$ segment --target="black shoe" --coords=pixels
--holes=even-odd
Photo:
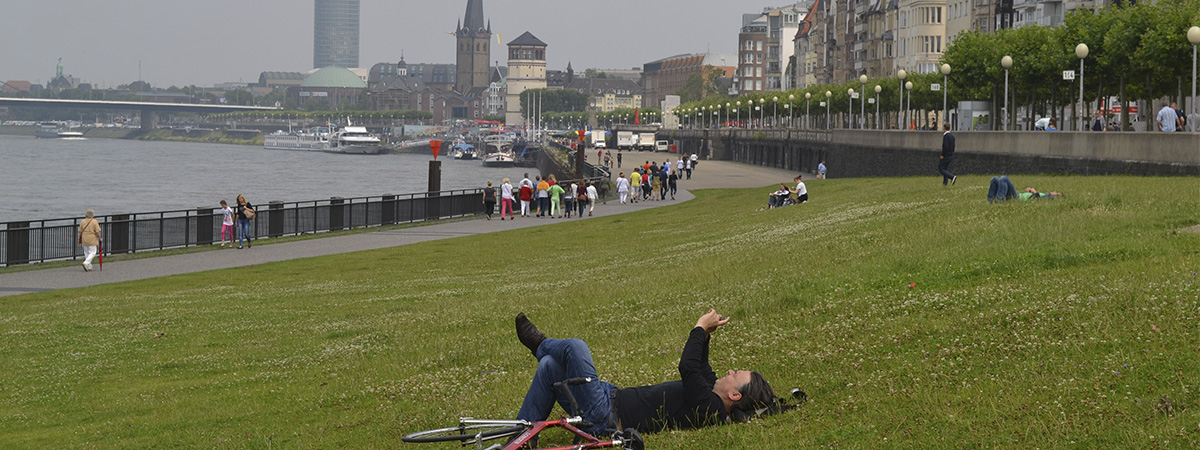
[[[535,358],[537,358],[537,351],[541,344],[545,340],[545,336],[529,320],[523,313],[519,313],[516,317],[515,322],[517,335],[520,342],[529,349]]]

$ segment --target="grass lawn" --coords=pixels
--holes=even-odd
[[[6,448],[120,447],[257,448],[461,448],[453,444],[402,444],[399,436],[420,429],[451,425],[458,416],[506,418],[515,414],[536,364],[514,337],[512,316],[523,310],[550,336],[588,340],[602,377],[620,386],[656,383],[676,377],[679,352],[695,318],[712,306],[735,320],[713,337],[711,363],[719,374],[730,368],[756,368],[782,393],[796,386],[808,392],[810,402],[797,411],[742,424],[646,436],[648,449],[777,448],[1200,448],[1200,234],[1182,230],[1200,224],[1200,180],[1193,178],[1020,176],[1014,183],[1067,192],[1063,200],[986,204],[986,178],[963,176],[957,186],[944,189],[934,177],[810,181],[810,204],[758,212],[770,189],[699,191],[696,201],[642,212],[373,251],[0,299],[0,442]]]

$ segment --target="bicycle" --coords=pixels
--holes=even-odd
[[[552,450],[618,448],[626,450],[644,450],[643,442],[639,433],[631,427],[617,432],[607,440],[595,437],[580,428],[591,428],[593,425],[583,420],[579,413],[579,407],[568,387],[593,382],[593,378],[571,378],[554,384],[564,395],[568,402],[571,416],[562,419],[529,422],[525,420],[497,420],[466,418],[460,418],[458,426],[415,432],[402,437],[402,441],[414,443],[460,441],[463,446],[474,444],[477,450],[515,450],[528,447],[543,450]],[[574,435],[573,445],[550,447],[537,447],[538,434],[549,428],[561,428]],[[509,437],[512,439],[503,444],[497,443],[485,448],[484,441]]]
[[[603,440],[581,430],[593,426],[580,417],[576,400],[568,388],[593,381],[591,377],[568,379],[554,384],[564,395],[567,400],[572,416],[557,420],[537,421],[460,418],[458,426],[415,432],[402,437],[402,441],[414,443],[460,441],[463,446],[474,444],[477,450],[518,450],[526,447],[541,450],[582,450],[606,448],[618,448],[626,450],[644,450],[644,442],[640,434],[633,428],[617,431],[609,440]],[[797,408],[808,399],[806,393],[798,389],[791,389],[792,402],[778,397],[774,403],[752,411],[735,411],[731,419],[741,422],[759,416],[771,415]],[[538,434],[549,428],[562,428],[575,435],[573,444],[553,447],[537,447]],[[483,442],[507,437],[513,437],[504,444],[494,444],[485,448]]]

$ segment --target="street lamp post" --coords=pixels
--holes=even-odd
[[[774,95],[773,99],[773,118],[772,127],[777,127],[778,121],[777,111],[778,105],[778,97]]]
[[[760,120],[759,124],[759,128],[765,128],[765,97],[759,99]]]
[[[1200,124],[1193,123],[1197,112],[1197,46],[1200,45],[1200,27],[1194,26],[1189,28],[1187,35],[1188,40],[1193,46],[1193,65],[1192,69],[1193,74],[1192,85],[1192,103],[1191,112],[1192,116],[1187,121],[1194,132],[1200,130]]]
[[[830,111],[831,95],[832,95],[831,91],[826,91],[825,95],[827,99],[825,103],[826,104],[827,112],[826,128],[827,130],[831,129],[830,115]]]
[[[794,128],[794,110],[792,109],[792,105],[794,102],[795,98],[794,94],[789,94],[788,101],[788,111],[789,117],[788,124],[789,128]]]
[[[907,72],[902,69],[897,72],[897,76],[899,80],[899,85],[900,89],[899,96],[900,94],[899,107],[897,112],[898,118],[898,129],[903,131],[905,119],[903,112],[907,110],[904,109],[904,100],[905,80],[907,76]]]
[[[905,112],[905,122],[904,126],[907,127],[909,126],[909,121],[908,117],[909,113],[909,109],[911,109],[911,91],[913,87],[913,83],[910,81],[905,82],[905,89],[907,92],[907,104]]]
[[[881,86],[877,84],[874,88],[876,94],[875,101],[877,107],[877,111],[875,120],[877,129],[882,129],[881,126],[882,124],[880,120],[880,94],[882,90]]]
[[[1006,55],[1001,59],[1001,64],[1005,70],[1005,89],[1004,93],[1005,97],[1004,104],[1004,119],[1003,126],[1005,131],[1009,131],[1009,117],[1010,113],[1008,109],[1009,83],[1009,71],[1013,64],[1013,60],[1010,56]]]
[[[853,129],[855,122],[853,116],[853,96],[855,92],[852,88],[848,88],[847,92],[848,96],[848,120],[847,124],[849,128]]]
[[[865,114],[865,103],[866,99],[865,96],[866,91],[865,84],[869,78],[864,74],[859,76],[859,80],[862,85],[862,89],[861,91],[864,95],[860,99],[860,118],[861,122],[860,129],[865,129],[867,121]]]
[[[810,107],[811,93],[806,92],[805,95],[806,103],[805,126],[806,130],[810,128]]]
[[[948,110],[948,75],[951,71],[951,66],[948,64],[943,64],[940,69],[944,77],[944,82],[942,87],[943,95],[943,118],[942,116],[943,123],[949,123]]]
[[[1076,46],[1075,51],[1076,56],[1080,59],[1080,86],[1079,107],[1078,114],[1081,121],[1081,125],[1078,131],[1081,131],[1086,128],[1086,118],[1083,112],[1084,110],[1083,86],[1084,80],[1084,59],[1088,56],[1089,50],[1088,45],[1081,43]]]
[[[736,122],[740,123],[740,110],[742,102],[740,100],[736,102],[737,107],[738,108],[733,111],[737,114],[737,118]],[[735,122],[735,128],[737,124]]]
[[[723,121],[723,125],[728,125],[728,115],[730,111],[731,107],[731,103],[727,102],[725,105],[724,111],[725,115],[725,120]]]

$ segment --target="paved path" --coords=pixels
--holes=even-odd
[[[84,272],[78,265],[69,267],[26,271],[0,275],[0,296],[5,296],[136,280],[219,269],[240,267],[287,260],[407,245],[414,243],[552,224],[571,219],[529,218],[501,221],[495,216],[491,221],[481,218],[447,222],[402,229],[363,233],[257,246],[243,250],[230,249],[112,262],[106,264],[103,271]],[[721,161],[701,161],[691,180],[680,180],[680,190],[674,201],[653,201],[622,205],[612,199],[606,204],[597,204],[593,217],[602,217],[679,203],[694,198],[688,189],[761,187],[792,180],[796,173],[782,170]]]

